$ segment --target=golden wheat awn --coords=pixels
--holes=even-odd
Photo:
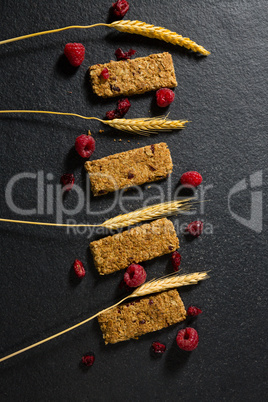
[[[131,294],[121,300],[117,303],[101,311],[77,324],[51,336],[29,346],[25,348],[19,350],[0,359],[0,363],[10,358],[20,354],[49,341],[66,333],[71,331],[76,328],[83,325],[103,313],[108,311],[113,308],[117,306],[127,299],[146,295],[167,290],[168,289],[176,288],[182,286],[192,285],[197,283],[208,278],[207,272],[198,272],[190,274],[183,275],[179,275],[176,273],[169,276],[164,277],[150,281],[144,284],[139,287]]]
[[[47,114],[69,116],[77,117],[82,119],[91,120],[96,120],[102,123],[118,130],[129,132],[133,134],[148,135],[155,134],[159,131],[169,131],[179,129],[183,129],[188,121],[184,120],[171,120],[166,117],[141,118],[133,119],[123,119],[103,120],[96,117],[89,117],[81,115],[75,113],[59,112],[50,111],[32,110],[0,110],[0,114],[20,113],[33,114]]]
[[[131,213],[122,214],[107,220],[101,224],[61,224],[55,223],[39,222],[16,220],[8,219],[4,218],[0,218],[0,222],[6,222],[24,224],[36,225],[43,226],[66,227],[104,227],[108,229],[116,229],[125,227],[130,226],[143,221],[153,220],[161,217],[173,215],[180,211],[188,211],[191,206],[190,202],[191,198],[187,198],[179,201],[173,201],[157,204],[130,212]]]
[[[127,20],[122,20],[120,21],[116,21],[110,24],[103,23],[99,23],[91,25],[82,26],[78,25],[74,25],[61,28],[34,33],[0,41],[0,45],[9,43],[42,35],[59,32],[71,29],[87,29],[99,26],[103,26],[113,28],[119,31],[134,34],[138,34],[140,35],[165,41],[166,42],[185,47],[206,56],[211,53],[205,49],[188,38],[183,37],[175,32],[173,32],[167,29],[149,24],[140,21],[134,20],[135,21]]]

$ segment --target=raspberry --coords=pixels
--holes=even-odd
[[[107,80],[109,77],[109,72],[107,68],[104,68],[101,73],[101,75],[103,78],[103,79]]]
[[[94,353],[90,352],[86,354],[82,357],[81,361],[85,366],[89,367],[93,365],[95,360],[95,356]]]
[[[126,98],[125,98],[118,100],[118,102],[117,109],[106,112],[106,118],[111,120],[117,118],[122,118],[128,111],[131,105],[128,99]]]
[[[163,344],[157,341],[156,341],[152,343],[152,349],[156,356],[157,355],[161,355],[166,351],[166,347],[165,344]]]
[[[127,286],[132,287],[137,287],[144,283],[146,279],[147,274],[143,267],[137,264],[131,264],[127,269],[124,275],[124,280]]]
[[[123,18],[129,9],[129,3],[125,0],[117,0],[116,3],[114,3],[112,4],[113,14],[118,17]]]
[[[63,175],[62,175],[60,180],[63,186],[65,191],[70,191],[72,189],[75,179],[73,174],[65,174]]]
[[[157,104],[159,107],[165,107],[169,105],[173,102],[175,95],[173,91],[171,89],[167,88],[161,88],[156,92],[156,96]]]
[[[178,271],[179,267],[181,263],[181,256],[179,252],[178,251],[174,251],[172,254],[171,259],[174,270],[174,271]]]
[[[76,259],[75,260],[73,264],[74,271],[77,277],[79,278],[83,278],[85,275],[85,269],[82,262],[80,260]]]
[[[79,155],[83,158],[88,158],[91,156],[95,149],[95,141],[93,137],[89,135],[87,135],[83,134],[76,138],[75,144],[75,148]]]
[[[186,327],[186,328],[179,331],[176,338],[177,345],[178,345],[180,349],[187,351],[191,351],[195,349],[197,347],[199,340],[198,334],[196,330],[195,329],[190,327]]]
[[[202,313],[202,310],[194,306],[190,306],[187,310],[187,315],[193,317],[194,317]]]
[[[190,171],[183,173],[180,179],[181,184],[184,185],[189,185],[195,187],[196,187],[202,183],[202,178],[201,174],[196,171]]]
[[[186,231],[186,232],[195,237],[196,237],[200,236],[203,230],[203,222],[201,221],[193,221],[187,226]]]
[[[136,50],[131,49],[127,52],[123,52],[121,48],[119,48],[115,51],[115,55],[118,61],[119,60],[126,60],[132,58],[130,57],[136,53]]]
[[[64,52],[64,53],[71,65],[77,67],[81,65],[84,59],[85,53],[85,47],[80,43],[68,43],[65,45]]]

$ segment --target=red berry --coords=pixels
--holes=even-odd
[[[157,104],[159,107],[165,107],[169,105],[173,102],[175,95],[173,91],[171,89],[167,88],[161,88],[156,92],[156,96]]]
[[[64,52],[64,53],[71,65],[77,67],[81,65],[84,59],[85,53],[85,47],[80,43],[68,43],[65,45]]]
[[[195,187],[196,187],[202,183],[202,178],[201,174],[196,171],[190,171],[183,173],[180,179],[181,184],[184,185],[189,185]]]
[[[161,355],[162,354],[166,351],[166,347],[165,344],[163,344],[157,341],[156,341],[152,343],[152,348],[153,352],[157,355]]]
[[[109,72],[107,68],[104,68],[101,73],[101,75],[103,78],[103,79],[107,80],[109,77]]]
[[[83,278],[85,275],[85,269],[83,264],[80,260],[76,259],[75,260],[73,264],[74,271],[78,278]]]
[[[131,264],[127,269],[124,275],[124,280],[127,286],[132,287],[137,287],[144,283],[146,279],[147,274],[143,267],[137,264]]]
[[[202,310],[194,306],[190,306],[187,310],[187,315],[193,317],[198,315],[202,313]]]
[[[65,191],[70,191],[72,189],[75,179],[73,174],[65,174],[63,175],[62,175],[60,180],[63,186]]]
[[[113,14],[116,16],[121,18],[124,17],[127,12],[129,8],[129,5],[127,1],[125,0],[117,0],[116,3],[114,3],[112,4]]]
[[[82,359],[81,360],[84,365],[88,367],[92,366],[95,360],[95,358],[94,353],[90,352],[86,354],[82,357]]]
[[[172,254],[171,259],[174,270],[174,271],[178,271],[179,267],[181,263],[181,256],[179,252],[178,251],[174,251]]]
[[[196,237],[200,236],[203,230],[203,222],[201,221],[193,221],[187,226],[186,231],[186,232],[195,237]]]
[[[118,102],[117,109],[106,112],[106,118],[111,120],[117,118],[122,118],[128,111],[131,105],[128,99],[126,98],[125,98],[118,100]]]
[[[75,148],[79,155],[84,158],[88,158],[91,156],[95,149],[95,141],[93,137],[89,135],[87,135],[83,134],[76,138],[75,144]]]
[[[195,349],[197,347],[199,340],[198,334],[196,330],[195,329],[190,327],[186,327],[186,328],[179,331],[176,338],[177,345],[183,350],[187,351],[191,351]]]
[[[132,58],[130,57],[136,53],[136,50],[131,49],[127,52],[123,52],[121,48],[119,48],[115,51],[115,55],[118,61],[119,60],[126,60]]]

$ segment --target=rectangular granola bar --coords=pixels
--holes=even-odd
[[[154,258],[175,251],[179,246],[179,241],[172,222],[166,218],[162,218],[154,221],[148,224],[144,224],[123,232],[94,241],[90,243],[90,248],[93,255],[95,265],[100,275],[109,274],[127,267],[131,264],[153,259]]]
[[[85,168],[90,175],[91,188],[94,196],[106,194],[115,190],[143,184],[143,183],[156,181],[164,178],[172,172],[173,165],[169,149],[166,143],[159,143],[108,156],[101,159],[85,162]]]
[[[93,91],[99,96],[106,98],[115,96],[140,94],[165,87],[171,88],[177,86],[172,56],[167,52],[155,54],[144,57],[139,57],[134,59],[130,59],[122,61],[110,61],[109,63],[93,65],[89,69]],[[101,73],[104,68],[107,68],[109,72],[109,79],[103,79]]]
[[[186,313],[184,305],[177,290],[170,290],[154,295],[150,295],[134,301],[117,306],[110,310],[99,315],[98,320],[106,344],[111,343],[115,343],[133,338],[136,339],[141,335],[161,329],[184,320],[186,317]]]

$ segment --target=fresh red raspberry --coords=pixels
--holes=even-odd
[[[65,174],[63,175],[62,175],[60,180],[63,186],[65,191],[70,191],[72,189],[75,179],[73,174]]]
[[[131,105],[128,99],[126,98],[125,98],[118,100],[118,102],[117,109],[106,112],[106,118],[111,120],[117,118],[122,118],[128,111]]]
[[[137,287],[144,283],[147,275],[146,272],[142,266],[132,263],[127,269],[124,275],[124,280],[127,286],[132,287]]]
[[[93,365],[95,360],[95,356],[94,353],[90,352],[86,354],[82,357],[81,361],[85,366],[89,367]]]
[[[121,48],[119,48],[115,51],[115,55],[118,61],[119,60],[126,60],[131,58],[136,52],[136,50],[131,49],[127,52],[123,52]]]
[[[194,306],[190,306],[187,310],[187,315],[193,317],[194,317],[202,313],[202,310]]]
[[[197,332],[194,328],[188,327],[184,328],[186,329],[181,329],[178,333],[176,339],[177,344],[179,348],[186,351],[190,351],[194,350],[197,346],[199,341],[199,337]]]
[[[74,271],[76,275],[78,278],[82,278],[84,277],[86,272],[85,271],[84,265],[83,264],[80,260],[76,259],[75,260],[73,264]]]
[[[109,77],[109,73],[108,68],[104,68],[101,73],[101,75],[103,78],[103,79],[107,80]]]
[[[152,343],[152,348],[153,352],[157,355],[162,355],[166,350],[166,345],[161,343],[157,341],[156,341]]]
[[[166,107],[171,104],[174,100],[175,96],[174,92],[171,89],[167,88],[161,88],[156,92],[156,96],[157,104],[159,107]]]
[[[79,155],[83,158],[88,158],[91,156],[95,149],[95,142],[94,138],[90,135],[87,135],[83,134],[76,138],[75,144],[75,148]]]
[[[193,236],[196,237],[200,236],[203,230],[203,222],[201,221],[193,221],[188,225],[186,229],[186,233],[188,233]]]
[[[184,185],[189,185],[195,187],[196,187],[202,183],[202,178],[201,174],[196,171],[190,171],[183,173],[180,179],[181,184]]]
[[[114,3],[112,4],[113,14],[118,17],[123,18],[129,9],[129,3],[125,0],[117,0],[116,3]]]
[[[174,271],[178,271],[179,267],[181,263],[181,256],[179,252],[178,251],[174,251],[172,254],[171,259],[174,270]]]
[[[85,47],[80,43],[68,43],[65,45],[64,52],[64,53],[71,65],[77,67],[81,65],[84,59],[85,53]]]

